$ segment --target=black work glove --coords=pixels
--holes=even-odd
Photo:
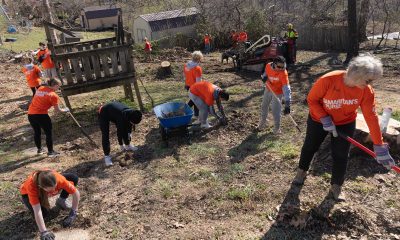
[[[267,79],[267,76],[262,76],[262,82],[265,83],[266,83]]]
[[[55,236],[52,232],[48,231],[43,231],[45,232],[41,232],[40,235],[40,240],[55,240]]]
[[[284,115],[290,114],[290,105],[286,105],[284,109]]]
[[[70,227],[75,220],[77,216],[77,212],[74,210],[72,208],[68,216],[64,219],[63,223],[63,227]]]
[[[41,55],[38,59],[38,62],[41,63],[44,61],[45,55]]]

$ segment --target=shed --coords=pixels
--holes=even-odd
[[[100,30],[112,28],[117,26],[118,22],[118,13],[122,9],[108,6],[92,6],[90,7],[86,7],[81,10],[81,26],[87,30]]]
[[[141,15],[134,20],[133,26],[133,30],[134,40],[141,43],[146,36],[150,40],[157,40],[167,36],[174,35],[178,33],[188,36],[195,36],[195,25],[199,16],[200,12],[196,7],[189,8],[155,13]]]

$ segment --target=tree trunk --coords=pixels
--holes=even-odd
[[[370,2],[370,0],[362,0],[361,5],[358,21],[358,38],[359,42],[366,41],[367,39],[366,28],[369,16]]]
[[[384,24],[381,36],[381,38],[376,47],[375,48],[376,51],[380,46],[382,42],[384,39],[384,37],[387,25],[388,24],[389,14],[386,3],[386,0],[383,0],[383,10],[385,14],[385,17]]]
[[[346,63],[347,63],[354,57],[358,55],[359,47],[358,35],[357,26],[357,7],[356,0],[348,0],[348,26],[349,46],[347,52],[347,56],[345,62]]]
[[[54,20],[51,9],[49,0],[43,0],[43,11],[45,20],[49,22],[54,24]],[[50,29],[50,33],[52,40],[55,43],[59,43],[58,38],[54,29]]]

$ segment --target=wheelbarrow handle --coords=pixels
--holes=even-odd
[[[376,158],[376,156],[375,152],[374,152],[360,143],[354,139],[342,133],[338,132],[337,132],[340,137],[348,141],[349,142],[374,158]],[[392,166],[391,169],[400,174],[400,167],[396,166]]]

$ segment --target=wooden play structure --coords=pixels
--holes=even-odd
[[[106,38],[88,41],[60,44],[57,43],[51,38],[50,29],[54,29],[74,37],[74,33],[49,22],[44,22],[45,29],[49,48],[52,53],[52,58],[56,63],[58,75],[62,81],[61,92],[67,106],[72,109],[68,96],[80,94],[117,86],[123,86],[126,98],[134,101],[133,91],[131,86],[133,83],[140,111],[144,110],[143,105],[135,75],[135,71],[133,59],[133,51],[132,47],[133,41],[131,33],[123,30],[121,21],[115,29],[115,36],[110,38]]]

